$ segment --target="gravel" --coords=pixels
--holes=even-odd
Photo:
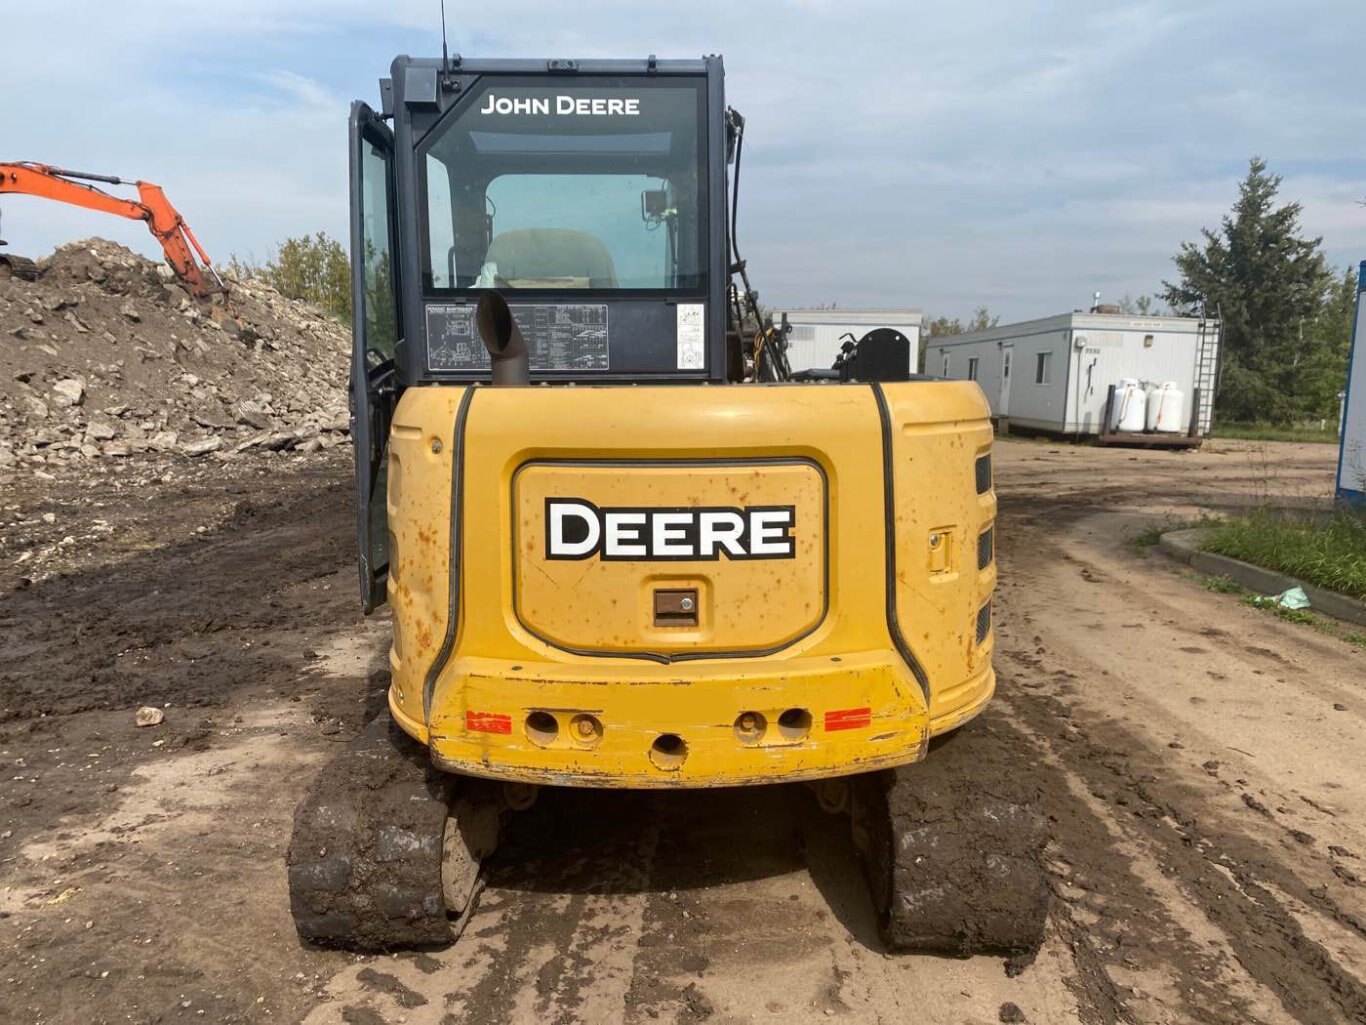
[[[116,459],[210,459],[224,461],[290,452],[313,453],[346,443],[348,430],[346,393],[350,331],[341,322],[306,304],[285,298],[262,282],[233,282],[230,297],[198,302],[185,293],[164,266],[109,241],[90,239],[62,246],[39,264],[36,280],[0,279],[0,463],[8,472],[43,477],[65,467]]]

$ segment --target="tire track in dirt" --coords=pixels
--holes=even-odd
[[[1002,628],[997,649],[1003,711],[1035,737],[1102,806],[1113,808],[1115,817],[1221,934],[1244,971],[1278,998],[1286,1013],[1299,1022],[1366,1021],[1366,988],[1320,943],[1312,939],[1277,894],[1286,894],[1360,937],[1358,917],[1338,905],[1318,883],[1308,884],[1280,853],[1248,833],[1248,822],[1229,824],[1174,772],[1170,761],[1112,715],[1102,720],[1082,714],[1063,698],[1083,678],[1087,687],[1101,685],[1102,675],[1093,664],[1068,664],[1046,632],[1032,643],[1008,638],[1017,597],[1033,603],[1064,600],[1051,589],[1049,569],[1076,559],[1058,544],[1080,519],[1124,501],[1141,501],[1142,493],[1110,489],[1102,506],[1073,497],[1003,503],[1002,576],[1014,583],[997,593]],[[1073,920],[1072,934],[1083,941],[1078,949],[1079,985],[1098,1021],[1136,1021],[1122,987],[1107,987],[1085,969],[1090,959],[1112,977],[1127,956],[1156,954],[1155,962],[1179,970],[1189,1021],[1233,1023],[1247,1020],[1247,995],[1215,981],[1219,968],[1172,943],[1169,928],[1153,929],[1128,875],[1103,864],[1091,864],[1092,882],[1105,904],[1117,900],[1124,906],[1124,922],[1076,924],[1077,899],[1060,901],[1059,918]],[[1052,809],[1059,826],[1060,856],[1088,855],[1092,843],[1064,803]],[[1105,568],[1085,563],[1081,575],[1094,583],[1108,583]],[[1132,611],[1147,622],[1162,610],[1142,608],[1146,595],[1130,593],[1140,606]],[[1027,610],[1014,623],[1026,637],[1036,629]],[[1048,789],[1053,801],[1063,780]],[[1097,925],[1108,938],[1096,943]]]
[[[116,565],[56,577],[0,597],[0,628],[9,657],[0,666],[0,723],[173,699],[178,706],[220,704],[242,686],[256,686],[279,671],[270,635],[308,625],[332,627],[356,618],[353,592],[334,589],[321,604],[306,585],[331,576],[351,559],[348,536],[332,528],[351,501],[351,487],[330,476],[296,482],[296,490],[274,500],[241,500],[226,522],[209,534],[134,557]]]
[[[504,950],[487,978],[477,980],[460,999],[464,1023],[534,1020],[566,1025],[618,1013],[630,984],[632,964],[658,838],[658,823],[646,802],[630,799],[621,812],[638,827],[634,831],[604,830],[603,807],[590,794],[557,793],[511,819],[504,839],[489,868],[489,884],[507,904]],[[562,902],[556,923],[545,921],[545,902]]]
[[[591,795],[562,792],[511,818],[500,848],[487,864],[487,888],[459,943],[446,951],[387,961],[386,970],[397,986],[426,995],[425,1005],[415,1008],[395,1000],[391,986],[368,985],[361,972],[377,959],[364,958],[331,978],[325,991],[329,1001],[307,1018],[310,1025],[345,1021],[345,1015],[372,1015],[385,1022],[401,1017],[412,1025],[482,1025],[495,1022],[532,1021],[560,1024],[618,1020],[630,986],[659,828],[647,804],[628,796],[624,809],[635,829],[604,831]]]
[[[1211,921],[1220,927],[1243,968],[1280,998],[1287,1011],[1306,1025],[1336,1020],[1366,1021],[1366,986],[1342,969],[1330,952],[1307,937],[1298,922],[1273,895],[1266,882],[1317,903],[1302,881],[1253,840],[1204,828],[1187,795],[1169,792],[1155,771],[1136,771],[1127,763],[1142,744],[1116,727],[1105,728],[1106,741],[1093,740],[1097,726],[1089,723],[1081,735],[1055,726],[1066,719],[1066,707],[1056,700],[1033,696],[1010,703],[1010,711],[1040,735],[1066,745],[1065,764],[1100,801],[1125,808],[1132,817],[1125,820],[1159,853],[1159,861]],[[1227,1010],[1204,1001],[1191,1007],[1192,1020],[1233,1023],[1246,1021],[1236,1000]],[[1180,967],[1189,980],[1189,952],[1170,950],[1163,954],[1162,963]],[[1113,864],[1101,875],[1107,900],[1116,896],[1118,875]],[[1062,834],[1057,841],[1065,856],[1079,850],[1075,834]],[[1236,995],[1222,992],[1218,996],[1227,1002]],[[1118,932],[1116,946],[1127,945]],[[1132,918],[1124,931],[1135,927]]]

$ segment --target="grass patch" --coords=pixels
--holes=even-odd
[[[1285,621],[1318,627],[1322,625],[1318,617],[1306,609],[1293,609],[1280,606],[1274,603],[1274,597],[1257,595],[1251,595],[1244,598],[1245,603],[1259,609],[1270,612]]]
[[[1338,440],[1336,422],[1330,420],[1322,430],[1317,424],[1292,426],[1263,423],[1240,423],[1215,424],[1212,430],[1213,438],[1265,441],[1308,442],[1337,444]]]
[[[1290,609],[1276,605],[1276,596],[1266,595],[1251,591],[1227,577],[1219,576],[1204,576],[1199,578],[1208,591],[1235,596],[1245,605],[1273,615],[1284,621],[1307,626],[1322,634],[1336,638],[1358,649],[1366,650],[1366,633],[1355,632],[1336,620],[1304,609]]]
[[[1343,511],[1321,522],[1292,519],[1266,511],[1258,511],[1247,516],[1231,518],[1206,525],[1201,544],[1203,549],[1286,574],[1311,584],[1361,599],[1366,599],[1366,517]]]
[[[1170,515],[1158,524],[1128,539],[1127,544],[1136,551],[1146,556],[1148,550],[1158,545],[1163,534],[1203,526],[1213,521],[1203,512],[1197,520],[1178,520]]]
[[[1204,586],[1211,592],[1236,595],[1242,595],[1247,593],[1246,588],[1229,578],[1221,576],[1205,577]]]
[[[1158,544],[1164,531],[1158,528],[1152,528],[1131,538],[1128,543],[1133,547],[1140,550],[1150,548]]]

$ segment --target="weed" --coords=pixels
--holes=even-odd
[[[1314,626],[1319,625],[1319,620],[1312,613],[1305,610],[1290,609],[1273,605],[1272,610],[1278,617],[1289,622]]]
[[[1274,597],[1255,594],[1251,594],[1244,597],[1244,604],[1273,613],[1279,618],[1286,621],[1301,624],[1315,626],[1319,625],[1319,619],[1309,611],[1302,609],[1291,609],[1276,604]]]
[[[1163,534],[1203,526],[1216,521],[1210,518],[1209,514],[1202,512],[1197,520],[1179,520],[1169,515],[1160,523],[1130,538],[1127,544],[1140,552],[1158,545]]]
[[[1311,442],[1336,444],[1338,440],[1336,422],[1328,421],[1321,427],[1317,424],[1286,426],[1263,423],[1231,424],[1215,424],[1212,433],[1217,438],[1280,442]]]
[[[1157,545],[1164,531],[1158,528],[1152,528],[1130,539],[1129,544],[1137,549],[1146,549]]]
[[[1237,595],[1246,594],[1246,589],[1241,585],[1226,576],[1213,576],[1204,578],[1204,585],[1207,590],[1218,593]]]

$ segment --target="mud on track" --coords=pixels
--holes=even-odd
[[[1152,526],[1269,495],[1311,502],[1331,486],[1329,447],[1220,445],[1198,454],[1134,453],[1005,441],[998,446],[1001,587],[997,603],[999,697],[986,718],[995,747],[983,757],[1043,788],[1055,838],[1050,854],[1055,900],[1047,941],[1032,965],[884,955],[845,830],[797,787],[673,795],[550,792],[516,823],[492,867],[484,902],[455,949],[365,959],[299,947],[288,918],[282,862],[293,805],[331,752],[382,706],[384,621],[363,621],[355,611],[350,497],[341,460],[300,472],[148,489],[114,543],[73,562],[70,573],[0,597],[0,1022],[204,1021],[392,1023],[800,1021],[994,1023],[1020,1012],[1028,1022],[1345,1022],[1366,1020],[1366,761],[1363,757],[1366,656],[1342,641],[1250,609],[1155,556],[1142,557],[1125,540]],[[169,704],[165,726],[140,731],[131,724],[138,703]],[[54,496],[19,493],[11,501],[34,508]],[[161,537],[148,535],[146,503],[155,503]]]

